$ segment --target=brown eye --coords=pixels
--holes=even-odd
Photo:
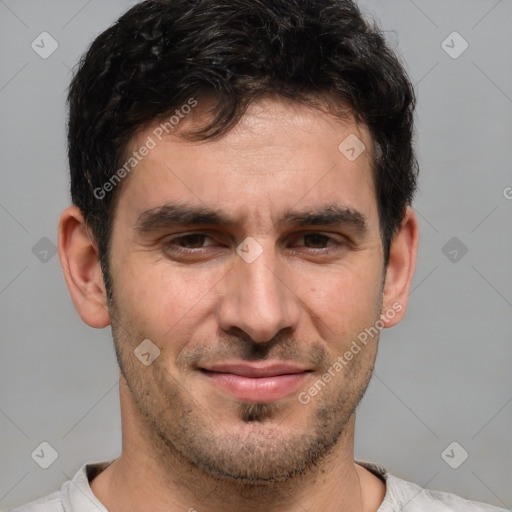
[[[201,234],[190,234],[188,235],[181,236],[169,241],[181,247],[189,248],[194,249],[203,247],[206,238],[209,238],[205,235]]]
[[[317,233],[313,233],[311,234],[304,235],[304,243],[307,247],[312,248],[323,248],[327,247],[329,242],[330,238],[329,236]]]

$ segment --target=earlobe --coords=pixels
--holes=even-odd
[[[91,327],[102,328],[110,324],[110,319],[107,306],[107,298],[96,245],[88,231],[85,221],[79,209],[74,206],[70,206],[62,213],[59,224],[58,243],[58,252],[65,280],[75,307],[82,320]]]
[[[418,229],[418,223],[412,208],[408,207],[404,218],[392,241],[390,250],[389,261],[386,274],[381,317],[384,327],[391,327],[399,323],[404,317],[408,301],[410,288],[414,273],[417,255],[418,239],[419,234]]]

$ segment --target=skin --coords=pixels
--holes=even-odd
[[[59,253],[70,294],[83,321],[96,329],[111,324],[121,370],[120,385],[123,443],[122,455],[91,482],[91,489],[110,512],[137,510],[196,511],[376,511],[385,495],[385,483],[354,461],[355,408],[368,386],[377,353],[377,335],[305,405],[298,400],[299,393],[307,391],[351,345],[358,335],[381,318],[385,328],[398,324],[404,316],[415,265],[418,240],[417,220],[409,207],[393,240],[388,267],[385,273],[376,198],[370,167],[372,141],[367,128],[351,119],[342,121],[320,110],[281,99],[265,99],[251,105],[239,124],[221,139],[190,143],[179,136],[179,131],[158,142],[124,183],[115,213],[110,266],[113,288],[112,302],[108,303],[94,240],[76,206],[65,209],[59,224]],[[286,397],[261,403],[242,400],[215,386],[200,368],[208,364],[234,360],[265,362],[275,360],[292,362],[308,370],[298,389]],[[163,225],[141,228],[141,215],[177,201],[195,207],[208,207],[222,211],[235,221],[234,225]],[[367,224],[364,232],[352,223],[296,226],[277,222],[287,212],[316,212],[334,205],[359,212]],[[367,148],[355,161],[349,161],[337,148],[349,134],[355,134]],[[140,363],[132,351],[146,338],[160,349],[160,354],[149,367]],[[248,264],[235,250],[249,235],[257,241],[263,251],[256,260]],[[205,112],[199,107],[180,124],[180,131],[204,123]],[[141,146],[157,124],[140,132],[130,143],[130,152]]]

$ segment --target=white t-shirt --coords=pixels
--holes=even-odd
[[[466,500],[454,494],[424,489],[413,483],[403,480],[392,475],[383,467],[377,464],[360,461],[354,461],[382,479],[386,484],[386,491],[384,499],[377,512],[446,512],[450,511],[471,512],[508,512],[507,510],[479,502]],[[71,480],[65,481],[60,490],[17,508],[8,510],[8,512],[108,512],[92,491],[88,482],[114,461],[107,461],[83,465]]]

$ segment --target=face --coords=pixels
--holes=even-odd
[[[376,355],[378,334],[349,359],[343,356],[362,332],[375,325],[383,311],[383,256],[375,191],[370,169],[371,140],[366,127],[341,121],[312,108],[282,101],[265,100],[252,105],[238,126],[219,140],[192,143],[173,135],[158,141],[152,126],[132,140],[130,149],[137,149],[151,136],[157,144],[137,166],[124,185],[115,214],[110,265],[113,286],[110,312],[118,359],[137,408],[151,432],[163,441],[160,457],[168,450],[216,477],[258,482],[286,479],[313,467],[334,447],[369,382]],[[351,133],[366,145],[366,150],[353,161],[337,148]],[[133,353],[144,339],[152,341],[145,361],[160,353],[150,364],[143,364]],[[182,123],[200,122],[199,110]],[[334,363],[344,360],[342,370]]]

